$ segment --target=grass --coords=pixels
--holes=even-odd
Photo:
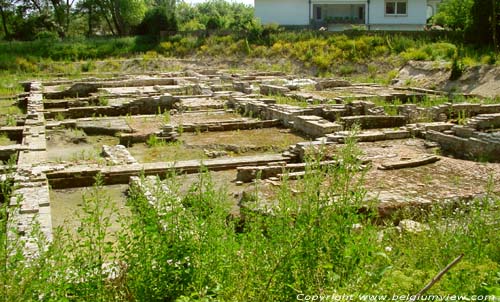
[[[155,135],[150,135],[147,140],[146,143],[147,146],[151,148],[164,146],[166,143],[165,141],[159,138]]]
[[[0,73],[0,97],[12,97],[19,93],[21,93],[23,90],[19,82],[26,79],[30,76],[26,74],[14,74],[10,72],[2,71]]]
[[[409,60],[453,61],[460,53],[460,62],[467,66],[482,64],[497,64],[499,60],[494,52],[486,47],[477,49],[461,44],[459,39],[454,40],[444,37],[437,37],[430,35],[405,35],[381,33],[351,34],[323,34],[315,32],[287,31],[272,33],[265,45],[258,41],[251,43],[246,39],[235,35],[199,37],[175,35],[159,42],[156,38],[146,37],[71,39],[60,41],[0,42],[0,69],[18,73],[33,73],[44,72],[74,74],[120,69],[121,65],[111,59],[140,57],[141,68],[146,69],[160,59],[166,57],[179,57],[200,56],[241,59],[247,58],[268,60],[264,62],[257,61],[254,68],[260,70],[291,72],[297,64],[315,70],[316,74],[327,76],[332,74],[349,75],[356,75],[365,65],[371,78],[391,78],[382,66],[386,64],[389,69],[397,68]],[[109,60],[108,64],[94,64],[96,60]],[[72,65],[68,62],[79,62]],[[284,61],[276,63],[276,59]]]
[[[3,135],[0,135],[0,146],[5,146],[15,144],[15,142],[11,141],[5,134],[1,134]]]
[[[356,157],[360,152],[350,139],[338,155],[344,164],[322,169],[317,166],[318,159],[311,159],[306,176],[293,184],[285,180],[277,190],[275,203],[270,216],[251,211],[244,212],[244,221],[229,214],[231,206],[227,192],[216,189],[209,173],[202,173],[186,194],[180,194],[178,178],[171,174],[151,196],[132,186],[127,202],[132,214],[119,218],[122,224],[113,245],[105,240],[109,234],[110,218],[105,214],[111,205],[99,176],[93,191],[82,200],[83,213],[78,239],[62,227],[39,258],[29,260],[22,257],[21,246],[4,244],[9,241],[1,240],[0,259],[0,290],[5,301],[53,300],[121,301],[294,301],[299,295],[322,294],[352,295],[358,301],[363,294],[398,295],[414,294],[458,254],[465,253],[464,259],[430,290],[429,295],[497,295],[500,288],[500,256],[498,252],[499,200],[491,191],[482,198],[461,206],[436,206],[427,213],[404,212],[405,218],[417,219],[428,226],[419,232],[398,232],[388,220],[385,225],[375,224],[376,214],[360,214],[358,210],[364,201],[363,176]],[[6,205],[2,203],[0,219],[1,237],[6,233],[5,215]],[[2,182],[3,193],[8,194],[9,183]],[[107,267],[114,267],[116,272],[111,279]],[[152,208],[148,200],[153,195],[156,205]],[[246,202],[263,198],[256,195]],[[257,184],[251,195],[260,190]]]
[[[305,108],[309,105],[307,102],[302,101],[295,98],[285,96],[281,96],[275,95],[277,96],[271,96],[276,100],[276,104],[283,104],[296,106],[300,107]]]
[[[140,162],[163,162],[185,160],[202,159],[206,157],[202,149],[186,149],[181,141],[171,142],[167,142],[156,139],[151,139],[145,144],[135,144],[131,147],[128,148],[133,157],[137,159]]]
[[[426,213],[402,212],[403,217],[420,221],[428,226],[419,232],[401,232],[393,227],[394,221],[381,219],[375,210],[360,213],[359,208],[366,208],[362,171],[357,160],[360,151],[349,139],[338,154],[342,164],[321,169],[318,165],[319,158],[311,158],[305,176],[294,183],[285,179],[277,189],[270,214],[242,209],[243,216],[233,216],[233,202],[227,192],[216,189],[209,173],[201,172],[198,180],[184,195],[177,177],[170,175],[153,193],[160,208],[169,209],[158,213],[150,204],[149,195],[131,187],[127,204],[133,214],[118,219],[122,224],[120,230],[112,235],[114,242],[109,243],[111,219],[106,213],[115,211],[99,176],[91,193],[82,199],[83,213],[77,236],[63,227],[57,230],[52,243],[48,242],[37,232],[36,243],[48,245],[36,259],[24,259],[22,242],[7,240],[7,213],[13,177],[1,179],[0,226],[0,296],[3,301],[294,301],[301,295],[322,294],[353,295],[358,301],[363,294],[403,295],[416,293],[440,270],[459,254],[465,253],[464,260],[431,289],[431,294],[500,295],[499,213],[500,199],[490,191],[483,197],[465,205],[435,206]],[[424,45],[430,41],[393,36],[360,36],[300,34],[281,33],[275,35],[271,44],[252,48],[233,37],[210,37],[203,41],[185,40],[173,41],[159,46],[127,38],[112,40],[81,40],[74,43],[61,42],[51,47],[34,42],[2,44],[0,62],[10,71],[0,75],[0,95],[10,96],[21,91],[16,82],[21,78],[36,77],[59,62],[121,57],[142,53],[146,62],[164,55],[188,55],[192,54],[221,56],[286,57],[326,73],[333,72],[352,74],[354,65],[389,56],[402,56],[402,60],[417,59],[448,60],[450,45]],[[135,153],[164,160],[204,158],[201,150],[187,150],[180,142],[166,143],[153,136]],[[247,203],[262,202],[260,183],[256,182]],[[428,98],[418,106],[429,107],[448,102],[447,98]],[[304,102],[277,96],[277,103],[305,106]],[[96,154],[76,154],[75,160],[95,159]],[[86,63],[76,72],[97,70],[95,65]],[[391,113],[395,105],[376,101]],[[248,136],[251,142],[263,142],[260,136]],[[287,70],[292,66],[274,66],[270,69]],[[370,77],[376,80],[376,71],[370,67]],[[164,123],[171,120],[170,114],[163,114]],[[109,267],[114,268],[115,274],[110,278]],[[469,53],[474,59],[480,53]],[[21,75],[9,78],[19,71]]]

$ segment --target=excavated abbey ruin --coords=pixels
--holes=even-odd
[[[447,103],[432,107],[419,106],[422,100],[442,95],[439,91],[352,83],[342,80],[300,79],[280,73],[259,72],[235,74],[222,70],[203,70],[199,69],[144,76],[123,76],[105,79],[92,78],[23,83],[26,93],[19,95],[18,104],[26,113],[26,119],[17,121],[17,126],[0,127],[0,132],[18,144],[0,147],[0,156],[4,161],[13,155],[18,155],[12,176],[14,182],[9,223],[18,231],[9,238],[21,238],[25,243],[27,255],[36,255],[40,247],[33,240],[35,231],[40,230],[49,241],[52,237],[51,190],[60,190],[93,185],[95,175],[101,174],[105,185],[126,184],[141,188],[152,206],[156,206],[153,192],[156,176],[163,177],[169,172],[196,174],[203,165],[208,171],[226,171],[223,178],[236,198],[258,177],[263,186],[275,186],[285,174],[289,180],[301,177],[306,169],[306,153],[325,147],[334,154],[321,159],[320,165],[336,165],[335,150],[344,143],[353,130],[363,154],[361,159],[366,172],[367,199],[378,201],[380,214],[384,215],[401,206],[471,198],[485,193],[484,185],[491,176],[498,192],[500,180],[500,104]],[[147,148],[134,150],[152,140],[158,142],[178,142],[182,160],[164,160],[160,157],[145,160],[140,156],[151,151]],[[82,147],[99,148],[100,153],[90,158],[64,156]],[[390,114],[373,102],[373,98],[384,99],[389,103],[398,100]],[[278,104],[275,96],[283,96],[301,105]],[[249,207],[240,200],[235,200],[235,207]],[[272,195],[267,197],[272,207]]]

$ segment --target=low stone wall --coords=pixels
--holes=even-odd
[[[44,102],[44,108],[47,109],[63,109],[67,108],[78,107],[95,106],[99,105],[100,101],[98,96],[94,96],[92,97],[87,97],[75,99],[66,99],[58,100],[60,99],[46,100]]]
[[[121,165],[138,164],[137,160],[132,156],[125,146],[121,145],[107,146],[109,145],[102,145],[102,154],[106,161],[112,165]]]
[[[280,165],[254,166],[242,167],[237,167],[237,175],[236,180],[244,182],[250,182],[259,177],[262,179],[267,179],[273,177],[280,177],[285,174],[291,172],[298,172],[305,171],[307,163],[291,163],[289,164],[283,163]],[[319,163],[319,167],[334,165],[339,163],[336,161],[323,161]]]
[[[60,170],[48,172],[47,177],[52,188],[68,188],[89,186],[93,186],[95,176],[100,173],[103,177],[104,185],[121,184],[127,184],[130,176],[147,175],[157,175],[164,176],[169,172],[174,171],[178,173],[198,173],[202,166],[210,171],[218,171],[234,169],[238,167],[247,166],[266,165],[270,163],[283,162],[291,162],[293,158],[285,156],[273,154],[266,155],[246,156],[228,158],[201,160],[194,160],[171,162],[164,162],[146,163],[135,165],[108,166],[104,167],[96,165],[71,166]]]
[[[82,82],[75,83],[69,88],[65,90],[58,92],[48,92],[43,94],[44,98],[49,99],[62,99],[70,97],[72,98],[79,97],[88,97],[92,93],[97,92],[99,88],[126,87],[139,87],[143,86],[166,85],[175,85],[179,82],[174,78],[139,78],[135,79],[131,79],[114,81]]]
[[[177,209],[182,209],[183,207],[181,200],[168,186],[165,182],[161,181],[159,177],[153,176],[140,177],[136,176],[131,176],[129,182],[131,189],[136,190],[136,192],[144,196],[150,206],[155,209],[158,215],[162,216]],[[168,223],[163,225],[164,228],[169,227]],[[175,225],[171,226],[175,228]]]
[[[500,128],[500,113],[496,113],[494,114],[484,114],[478,115],[468,121],[467,126],[478,130],[496,129]]]
[[[496,135],[481,134],[476,137],[463,138],[453,135],[446,134],[430,130],[426,134],[425,139],[439,143],[442,150],[455,156],[461,158],[483,161],[498,162],[500,161],[500,136]]]
[[[286,87],[282,86],[272,85],[267,85],[263,84],[261,85],[260,86],[260,93],[263,95],[284,95],[290,92],[290,89]]]
[[[132,130],[124,118],[109,118],[97,118],[95,119],[91,118],[87,118],[79,119],[75,121],[75,128],[80,129],[88,135],[109,135],[113,136],[119,133],[131,133]]]
[[[71,119],[100,116],[118,116],[130,114],[136,115],[141,114],[156,114],[159,110],[163,111],[172,109],[175,102],[176,102],[170,94],[166,94],[159,97],[151,97],[141,98],[126,102],[120,105],[104,106],[72,107],[74,108],[52,110],[45,112],[45,118],[50,119],[56,119],[62,117],[66,119],[73,118]]]
[[[327,79],[329,80],[318,81],[320,82],[316,83],[315,88],[318,90],[324,90],[330,88],[340,87],[344,87],[351,86],[351,83],[345,80],[337,79]]]
[[[211,131],[223,131],[244,130],[275,127],[282,125],[280,121],[276,119],[272,120],[251,120],[229,121],[214,122],[208,123],[203,123],[181,124],[183,132]]]
[[[19,151],[20,152],[26,149],[26,147],[20,144],[16,144],[14,145],[4,146],[0,146],[0,160],[5,161],[9,160],[12,156],[17,155]]]
[[[14,141],[21,142],[23,137],[23,131],[24,127],[22,126],[3,126],[5,127],[0,127],[0,135],[6,135],[10,140]]]
[[[318,116],[306,115],[308,116],[299,116],[295,117],[293,126],[296,129],[314,138],[321,137],[334,132],[342,130],[342,126],[336,123],[328,121]]]
[[[17,164],[17,169],[14,176],[14,189],[10,202],[8,221],[9,228],[8,240],[17,242],[20,240],[24,246],[24,253],[28,258],[39,256],[41,244],[37,241],[41,235],[45,240],[52,241],[52,226],[48,179],[43,172],[44,168],[39,166],[47,159],[43,105],[42,88],[39,82],[29,83],[29,95],[27,99],[27,114],[23,130],[22,149],[19,153]]]
[[[354,136],[354,139],[359,142],[371,142],[387,140],[401,139],[410,138],[411,136],[411,131],[404,129],[400,130],[391,130],[373,131],[356,133]],[[347,131],[340,131],[342,132],[337,132],[333,134],[326,135],[328,143],[329,142],[344,143],[346,139],[351,133]]]
[[[341,117],[341,121],[346,129],[350,129],[355,125],[359,125],[363,129],[388,128],[400,127],[406,125],[407,120],[405,116],[390,116],[368,115],[363,115],[359,116],[355,116]]]

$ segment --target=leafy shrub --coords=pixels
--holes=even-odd
[[[458,58],[458,55],[455,55],[453,58],[451,66],[451,69],[450,80],[455,81],[453,80],[458,80],[462,75],[464,70],[464,66],[462,61]]]
[[[339,74],[342,76],[347,76],[352,74],[356,72],[356,68],[352,65],[341,65],[339,69]]]
[[[35,35],[35,39],[37,40],[41,40],[51,42],[56,41],[60,41],[59,35],[55,32],[49,31],[44,30],[44,31],[39,32]]]
[[[443,59],[447,60],[452,58],[457,51],[457,47],[454,45],[450,43],[440,42],[442,43],[435,43],[429,44],[421,48],[421,50],[428,54],[429,58],[430,59],[434,60],[439,59]]]
[[[16,57],[15,62],[15,63],[20,71],[27,72],[34,72],[38,70],[38,68],[35,64],[31,62],[27,59],[23,57]]]
[[[402,53],[401,52],[401,56],[407,61],[412,60],[422,61],[420,60],[428,60],[431,58],[430,57],[424,50],[420,49],[417,49],[411,48],[406,51]]]
[[[495,55],[483,55],[482,57],[481,55],[480,62],[483,64],[494,65],[496,62],[497,61]]]
[[[177,20],[174,15],[168,13],[166,9],[162,7],[153,7],[147,11],[142,21],[135,30],[135,33],[145,35],[143,34],[155,35],[155,36],[159,35],[160,31],[177,31],[178,27]]]
[[[415,41],[407,37],[398,35],[396,35],[391,37],[387,35],[387,44],[389,48],[394,53],[398,54],[416,46],[416,45]]]

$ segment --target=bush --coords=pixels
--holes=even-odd
[[[41,31],[35,35],[35,39],[37,40],[41,40],[51,42],[56,41],[60,41],[59,35],[55,32],[49,31]]]
[[[458,58],[458,55],[455,55],[453,58],[451,66],[451,70],[450,79],[451,81],[458,80],[462,75],[464,70],[464,66],[462,61]]]
[[[165,8],[159,7],[154,7],[146,12],[145,17],[135,30],[137,34],[145,35],[145,34],[158,36],[161,31],[166,31],[175,32],[178,30],[178,26],[177,21],[175,15],[168,13]]]
[[[34,72],[38,71],[38,67],[27,59],[23,57],[16,57],[15,62],[15,63],[20,71],[27,72]]]
[[[417,49],[411,48],[406,51],[402,53],[401,52],[401,56],[407,61],[412,60],[422,61],[423,60],[429,60],[431,57],[422,49]]]
[[[356,68],[354,66],[350,65],[341,65],[339,69],[339,74],[342,76],[347,76],[352,74],[356,72]]]

